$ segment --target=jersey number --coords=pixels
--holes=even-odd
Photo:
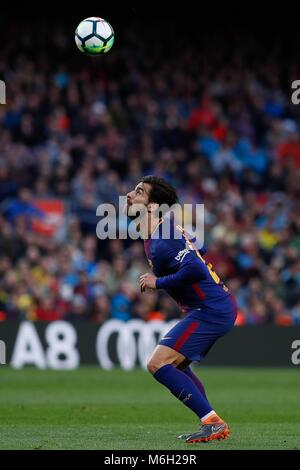
[[[184,228],[178,225],[177,226],[177,227],[182,233],[188,245],[192,250],[196,252],[197,255],[201,260],[207,267],[212,278],[216,284],[220,284],[221,282],[220,278],[219,277],[216,272],[215,272],[211,263],[207,263],[201,255],[199,251],[197,250],[195,250],[193,243],[190,241],[185,233]],[[228,289],[223,285],[223,287],[226,291]]]

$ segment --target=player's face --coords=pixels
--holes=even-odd
[[[135,189],[127,193],[127,202],[125,210],[128,216],[132,216],[133,217],[137,215],[137,210],[142,206],[147,207],[149,203],[149,196],[151,187],[148,183],[144,183],[140,182],[135,188]]]

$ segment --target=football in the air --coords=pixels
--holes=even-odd
[[[77,46],[80,51],[86,54],[94,56],[107,53],[112,47],[114,42],[114,32],[112,26],[105,20],[99,17],[89,17],[80,22],[76,29],[75,34],[75,41]]]

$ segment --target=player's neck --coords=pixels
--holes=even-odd
[[[141,231],[140,231],[142,239],[149,239],[154,233],[155,232],[162,221],[162,219],[161,218],[153,217],[153,214],[149,213],[147,215],[147,219],[141,228]]]

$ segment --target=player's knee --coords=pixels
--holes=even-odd
[[[154,358],[153,358],[148,361],[147,366],[148,371],[153,375],[157,370],[165,365],[163,362]]]

